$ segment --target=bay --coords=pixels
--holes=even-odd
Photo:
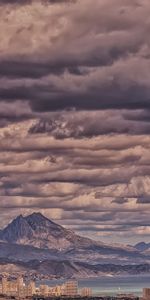
[[[104,276],[97,278],[79,279],[78,281],[79,289],[81,289],[84,287],[88,287],[92,289],[93,295],[114,295],[124,293],[132,293],[136,295],[137,296],[142,296],[143,288],[148,287],[146,288],[150,288],[150,275],[146,275],[140,276],[142,275],[126,276]],[[58,285],[63,283],[67,280],[43,280],[42,283],[52,286]]]

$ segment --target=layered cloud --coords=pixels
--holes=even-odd
[[[150,143],[150,82],[149,78],[150,60],[149,19],[150,5],[148,0],[124,0],[111,0],[43,1],[9,1],[0,1],[0,138],[0,207],[2,214],[2,227],[17,214],[39,210],[62,224],[83,234],[108,241],[113,241],[133,243],[142,239],[149,240],[149,226],[148,213],[150,206],[150,159],[149,155]]]

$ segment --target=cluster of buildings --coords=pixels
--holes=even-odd
[[[8,297],[14,297],[22,299],[24,299],[28,297],[32,297],[34,295],[45,297],[50,297],[52,296],[57,297],[61,296],[72,297],[80,296],[85,297],[91,297],[92,293],[91,289],[89,288],[82,288],[79,292],[78,286],[78,282],[75,280],[70,280],[61,285],[58,285],[51,287],[45,284],[41,284],[37,288],[34,281],[30,281],[26,283],[24,281],[22,277],[19,277],[15,280],[9,280],[5,277],[3,277],[0,286],[0,294],[1,294]]]
[[[12,296],[20,298],[23,298],[32,296],[35,293],[36,289],[34,281],[33,283],[32,281],[27,284],[25,284],[22,277],[20,277],[15,280],[9,280],[5,277],[3,277],[0,286],[0,294],[7,296]]]
[[[35,296],[43,298],[50,297],[61,297],[59,296],[76,298],[79,297],[92,297],[92,290],[89,288],[85,287],[79,290],[78,286],[78,282],[75,280],[69,280],[64,283],[63,284],[50,287],[50,286],[45,284],[41,284],[37,286],[36,285],[34,281],[24,282],[23,277],[21,277],[21,276],[16,279],[11,279],[11,280],[6,277],[3,277],[0,284],[0,295],[1,295],[12,298],[13,297],[19,299],[31,298]],[[143,297],[140,298],[143,300],[150,300],[150,288],[144,288],[143,291]],[[116,299],[127,299],[134,300],[136,296],[129,294],[131,295],[119,294]]]

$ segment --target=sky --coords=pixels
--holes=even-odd
[[[70,229],[75,230],[78,234],[109,243],[119,243],[132,244],[142,241],[149,241],[150,229],[150,121],[150,0],[32,0],[0,0],[0,208],[1,228],[18,215],[22,214],[26,215],[36,211],[40,212],[60,224]]]

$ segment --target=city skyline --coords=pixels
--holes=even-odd
[[[0,154],[0,209],[1,219],[0,230],[21,213],[26,216],[34,212],[40,212],[55,222],[65,227],[73,230],[80,235],[108,243],[135,244],[141,241],[149,242],[150,228],[149,220],[150,198],[150,97],[150,53],[149,22],[150,4],[148,0],[77,0],[73,1],[63,0],[34,1],[0,0]]]
[[[90,288],[84,287],[79,289],[78,285],[78,281],[74,279],[66,281],[58,285],[57,283],[57,285],[53,283],[53,285],[47,284],[43,281],[36,282],[36,280],[27,280],[25,281],[23,277],[20,275],[19,277],[11,279],[11,274],[9,274],[9,276],[6,275],[2,277],[1,281],[0,282],[0,295],[3,295],[3,297],[14,297],[18,299],[24,299],[28,298],[33,299],[31,298],[35,295],[45,297],[53,297],[65,296],[66,298],[70,296],[73,297],[79,296],[88,297],[92,296],[92,291]]]

